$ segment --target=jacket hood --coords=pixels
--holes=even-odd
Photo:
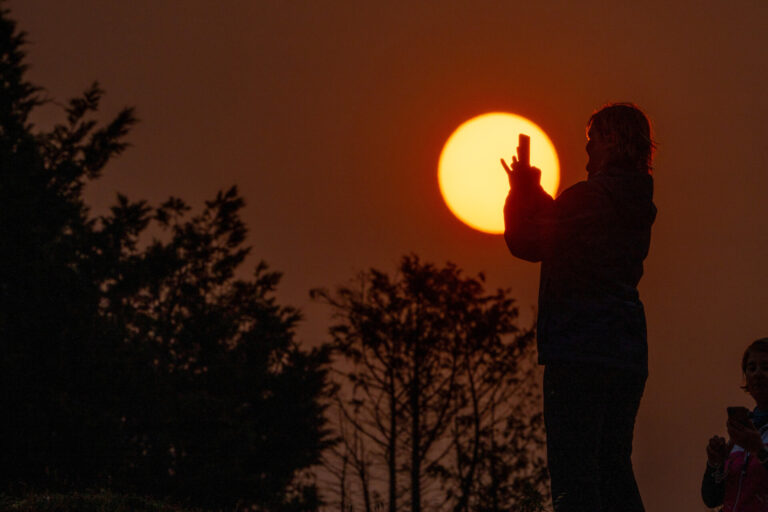
[[[598,173],[592,174],[588,177],[588,181],[601,187],[606,192],[618,214],[629,226],[637,228],[647,228],[654,222],[657,210],[653,202],[653,179],[651,175],[612,167]]]

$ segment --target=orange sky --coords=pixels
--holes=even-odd
[[[659,211],[641,290],[649,323],[650,375],[637,424],[634,462],[648,511],[706,510],[698,495],[708,437],[724,431],[726,405],[753,405],[740,390],[739,356],[750,341],[768,334],[768,199],[768,94],[768,30],[768,3],[762,0],[691,2],[646,1],[631,7],[608,1],[494,2],[282,2],[136,1],[132,2],[12,0],[6,4],[29,36],[30,77],[60,101],[76,94],[97,79],[107,91],[103,112],[112,116],[124,105],[135,105],[142,121],[129,138],[133,145],[88,193],[97,212],[111,204],[116,191],[157,203],[173,194],[197,204],[235,182],[248,202],[245,215],[255,256],[286,273],[279,296],[307,313],[299,335],[308,345],[323,340],[329,312],[307,298],[310,287],[339,285],[366,267],[393,269],[400,256],[410,251],[439,264],[451,260],[470,272],[485,271],[491,287],[512,287],[527,313],[536,301],[538,266],[511,258],[501,238],[470,230],[449,212],[439,195],[435,169],[443,142],[461,122],[487,111],[511,111],[533,120],[549,134],[559,153],[563,188],[585,178],[584,125],[593,109],[610,100],[634,101],[645,109],[654,122],[660,144],[656,162],[656,201]],[[38,120],[49,123],[55,112],[49,107]]]

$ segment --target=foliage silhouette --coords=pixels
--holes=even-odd
[[[0,304],[0,383],[2,390],[0,486],[13,494],[36,488],[63,491],[102,487],[169,498],[194,506],[215,507],[255,506],[261,511],[315,510],[318,505],[317,491],[305,473],[331,442],[323,418],[329,348],[301,349],[293,337],[300,312],[278,304],[273,296],[281,276],[260,262],[250,280],[235,277],[249,252],[240,212],[244,204],[235,187],[218,193],[196,216],[182,200],[173,197],[158,207],[120,195],[107,214],[93,217],[83,199],[84,185],[99,178],[108,162],[127,148],[125,138],[136,121],[133,109],[127,107],[103,126],[96,118],[103,91],[96,83],[65,107],[66,119],[48,131],[37,130],[29,118],[35,108],[51,100],[25,78],[24,37],[4,9],[0,15]]]
[[[336,393],[337,431],[342,441],[325,459],[337,480],[327,486],[342,509],[383,510],[436,510],[471,511],[540,510],[546,498],[543,423],[540,409],[532,330],[518,328],[518,311],[507,289],[486,295],[482,273],[478,278],[465,277],[453,263],[440,268],[411,255],[403,258],[395,276],[373,269],[360,275],[354,283],[334,291],[315,290],[312,295],[333,307],[336,320],[330,332],[339,357],[336,363],[341,377]]]

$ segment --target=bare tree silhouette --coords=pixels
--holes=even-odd
[[[531,511],[544,504],[546,472],[543,457],[543,423],[539,407],[532,330],[517,327],[518,311],[507,289],[485,294],[482,275],[475,279],[464,276],[454,264],[440,269],[412,255],[403,258],[395,276],[373,269],[360,275],[352,285],[338,288],[335,292],[314,289],[313,296],[332,306],[336,320],[330,331],[338,357],[334,363],[340,378],[335,401],[338,433],[344,441],[327,458],[328,465],[335,469],[345,504],[355,504],[367,512],[374,510],[370,497],[374,491],[385,490],[389,512],[430,510],[479,511],[519,509],[525,502]]]

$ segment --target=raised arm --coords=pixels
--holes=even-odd
[[[528,261],[537,262],[545,258],[551,249],[553,232],[555,224],[554,211],[554,201],[543,189],[540,184],[540,170],[534,167],[525,167],[514,159],[511,170],[502,159],[502,164],[509,177],[510,185],[510,191],[506,200],[504,209],[505,231],[504,237],[510,252],[515,256]]]

